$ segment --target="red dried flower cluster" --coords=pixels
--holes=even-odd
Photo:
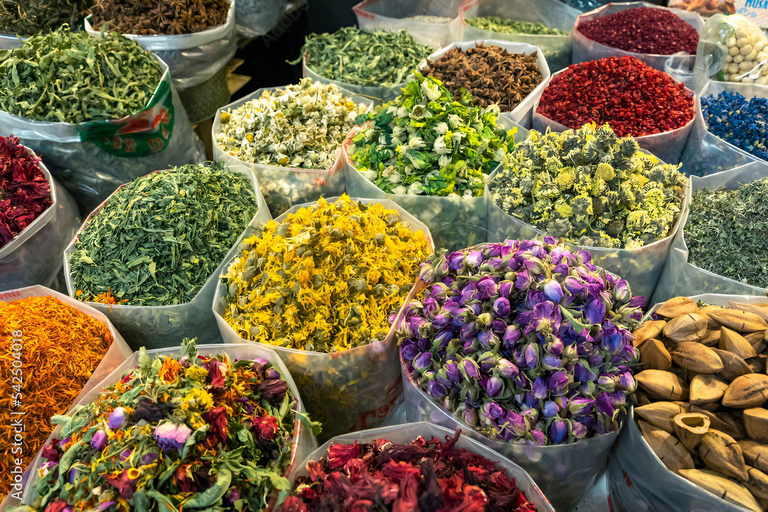
[[[538,113],[569,128],[576,129],[592,121],[600,125],[608,123],[617,135],[637,137],[665,132],[682,127],[694,118],[693,97],[682,84],[675,81],[670,75],[652,68],[637,58],[625,56],[608,58],[572,65],[552,79],[544,91],[537,109]]]
[[[453,438],[448,436],[444,444],[434,438],[427,442],[421,436],[408,444],[395,444],[381,438],[370,443],[345,445],[339,444],[330,445],[328,457],[307,463],[308,476],[298,478],[292,495],[287,498],[283,505],[284,512],[389,510],[446,512],[460,510],[466,512],[532,512],[537,509],[516,486],[514,480],[509,478],[505,470],[483,456],[455,447],[460,435],[459,430]]]
[[[38,164],[39,158],[30,156],[24,146],[20,145],[18,138],[0,136],[0,247],[4,246],[20,233],[52,204],[50,189],[50,185]]]
[[[663,55],[669,55],[679,52],[696,53],[699,35],[693,27],[671,11],[659,8],[639,7],[618,12],[610,15],[579,23],[576,29],[589,39],[613,48],[639,53]]]

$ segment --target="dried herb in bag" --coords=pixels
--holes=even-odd
[[[0,300],[0,366],[3,377],[0,381],[0,432],[0,474],[5,475],[0,481],[0,500],[9,490],[11,470],[16,458],[23,458],[26,467],[43,445],[53,429],[50,418],[58,414],[64,414],[71,405],[103,358],[113,340],[107,325],[50,296],[24,298],[6,302]],[[21,439],[21,452],[15,451],[12,442],[14,431],[13,421],[20,417],[25,429]]]
[[[738,92],[723,91],[716,96],[712,95],[701,98],[702,114],[708,131],[714,135],[759,158],[768,160],[768,99],[760,97],[754,97],[747,99]]]
[[[167,35],[190,34],[203,31],[210,28],[222,25],[226,22],[230,4],[229,0],[178,0],[153,2],[145,0],[96,0],[94,5],[89,10],[91,17],[90,21],[95,30],[105,29],[123,34],[144,35]]]
[[[72,27],[77,27],[82,23],[83,13],[93,4],[94,0],[0,0],[0,33],[13,34],[28,36],[39,32],[46,33],[57,29],[65,23]]]
[[[428,61],[428,67],[423,70],[424,74],[438,79],[453,95],[455,101],[462,101],[462,89],[466,89],[472,96],[474,104],[484,108],[493,103],[497,103],[501,112],[511,112],[542,80],[542,75],[536,63],[537,55],[534,51],[531,55],[510,53],[501,47],[479,45],[464,51],[455,47],[434,61]]]
[[[47,209],[52,205],[50,186],[39,164],[41,158],[30,156],[26,148],[19,144],[19,138],[0,136],[0,249],[10,242]]]
[[[477,17],[464,20],[467,24],[476,28],[492,32],[511,34],[551,35],[568,35],[568,32],[560,30],[555,28],[551,28],[544,24],[539,22],[530,22],[518,20],[505,20],[499,17],[492,16],[490,17]]]
[[[246,175],[229,171],[222,162],[206,165],[188,165],[144,176],[117,190],[87,223],[79,235],[69,262],[72,281],[80,300],[111,303],[115,301],[129,305],[148,306],[183,304],[193,299],[243,232],[257,211],[257,199],[251,182]]]
[[[94,38],[83,32],[74,33],[66,26],[53,32],[35,35],[27,39],[19,48],[0,52],[0,110],[31,120],[67,123],[81,123],[90,121],[119,119],[143,110],[157,88],[162,76],[162,69],[150,52],[144,50],[136,43],[120,35],[111,34],[101,38]]]

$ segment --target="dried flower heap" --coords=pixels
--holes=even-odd
[[[722,91],[717,96],[713,95],[701,98],[702,114],[709,132],[753,155],[764,160],[768,160],[768,135],[766,129],[768,125],[768,99],[761,97],[754,97],[747,99],[741,94],[737,92]]]
[[[227,0],[178,0],[154,2],[143,0],[97,0],[90,10],[92,26],[98,31],[104,26],[107,30],[124,34],[143,35],[168,35],[189,34],[203,31],[210,28],[222,25],[226,22],[231,3]]]
[[[421,300],[407,304],[397,335],[406,369],[421,388],[446,409],[489,438],[539,445],[570,443],[599,434],[617,431],[629,406],[628,396],[636,389],[632,370],[638,359],[630,333],[642,316],[643,297],[632,297],[627,281],[599,271],[587,251],[571,252],[548,236],[542,241],[513,241],[479,246],[433,258],[422,266],[421,277],[426,286]]]
[[[542,134],[532,130],[527,140],[517,145],[505,160],[504,166],[488,185],[495,204],[505,212],[554,236],[589,246],[634,249],[656,241],[669,235],[680,212],[685,178],[674,165],[661,164],[657,158],[639,150],[637,143],[633,138],[619,138],[607,124],[598,128],[593,125],[585,125],[579,130]]]

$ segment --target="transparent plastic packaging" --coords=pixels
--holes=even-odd
[[[174,35],[158,35],[142,36],[122,34],[127,38],[135,41],[144,49],[152,52],[167,64],[174,84],[178,90],[187,89],[210,79],[224,67],[235,54],[237,49],[235,20],[236,2],[232,0],[225,24],[207,29],[198,33]],[[100,37],[101,32],[90,25],[90,16],[85,19],[85,30],[91,37]]]
[[[572,39],[573,47],[572,60],[573,64],[609,57],[633,56],[641,60],[657,70],[664,71],[666,63],[670,55],[647,54],[627,51],[612,47],[590,40],[578,30],[579,24],[625,10],[641,7],[657,8],[671,11],[693,27],[701,34],[705,23],[698,13],[677,9],[670,9],[646,2],[624,2],[622,3],[610,3],[589,12],[579,15],[572,32]],[[697,55],[690,55],[680,52],[674,56],[684,62],[687,61],[694,62]]]
[[[685,174],[693,176],[704,176],[736,168],[753,162],[762,163],[767,162],[718,137],[708,131],[702,112],[701,99],[710,96],[716,96],[724,91],[741,93],[747,100],[755,97],[768,98],[768,87],[754,84],[750,84],[708,81],[694,102],[696,111],[693,126],[688,141],[681,158],[682,170]]]
[[[132,356],[132,351],[106,316],[92,308],[65,295],[39,285],[0,292],[0,301],[9,302],[30,297],[38,297],[51,296],[87,315],[107,325],[114,340],[107,350],[98,366],[94,370],[91,376],[68,410],[70,411],[88,396],[101,389],[100,383]],[[27,467],[23,476],[24,496],[28,493],[37,477],[36,469],[39,465],[39,454]],[[9,494],[0,503],[0,510],[17,505],[20,501]],[[34,454],[24,454],[25,460],[29,460]],[[34,397],[26,397],[26,399],[34,400]]]
[[[25,38],[10,34],[0,34],[0,50],[7,50],[19,47]]]
[[[219,109],[214,118],[212,129],[213,152],[214,160],[222,160],[231,168],[246,167],[251,169],[256,176],[270,212],[274,216],[279,216],[294,205],[312,202],[322,197],[341,196],[346,191],[342,159],[340,147],[334,164],[329,169],[304,169],[245,162],[220,149],[215,141],[221,132],[221,113],[229,110],[233,110],[252,100],[258,99],[264,91],[282,90],[284,87],[261,88],[255,92]],[[371,99],[355,95],[342,88],[342,92],[356,103],[368,105],[368,112],[372,109],[373,103]]]
[[[383,30],[393,32],[404,30],[413,36],[416,42],[438,49],[461,39],[462,27],[459,9],[467,0],[445,0],[438,2],[431,0],[364,0],[352,8],[356,15],[358,27],[364,30]],[[437,16],[451,18],[449,23],[433,23],[408,19],[418,15]],[[478,0],[470,0],[476,4]]]
[[[92,210],[120,185],[157,169],[203,161],[205,157],[203,145],[194,132],[176,92],[173,88],[167,65],[158,59],[164,72],[160,83],[145,110],[119,120],[91,122],[76,124],[29,120],[0,111],[0,133],[13,134],[25,145],[41,155],[46,165],[57,180],[67,188],[84,211]]]
[[[237,34],[240,38],[255,38],[269,33],[280,21],[281,17],[288,6],[288,0],[237,0],[235,15],[236,22]]]
[[[634,137],[641,148],[651,153],[664,162],[676,165],[680,162],[687,142],[695,124],[696,113],[693,118],[682,127],[657,134]],[[533,107],[532,128],[543,133],[548,129],[555,132],[562,132],[570,128],[552,120],[537,112],[539,106],[541,95],[546,88],[552,82],[550,77]],[[687,90],[688,95],[693,96],[695,106],[698,102],[698,98],[691,90]],[[553,75],[557,76],[560,72]]]
[[[249,343],[270,348],[279,355],[294,377],[312,419],[323,424],[322,440],[339,434],[376,427],[382,424],[402,400],[402,386],[394,330],[390,328],[386,338],[382,341],[334,353],[315,352],[275,346],[253,342]],[[213,309],[224,343],[246,343],[224,319],[226,287],[219,282],[213,301]],[[434,248],[429,229],[401,207],[389,200],[361,199],[353,197],[357,202],[382,204],[385,208],[398,210],[403,221],[408,223],[414,232],[421,230],[425,234],[432,249]],[[280,224],[289,215],[310,204],[294,206],[275,220]],[[225,272],[236,255],[229,259],[221,274]],[[328,198],[328,202],[335,202],[336,198]]]
[[[385,193],[360,173],[354,166],[347,152],[347,147],[356,132],[354,128],[343,147],[344,169],[348,194],[352,196],[378,198],[391,200],[409,212],[415,217],[428,226],[435,241],[435,247],[441,249],[456,250],[485,242],[488,238],[488,205],[486,196],[465,198],[457,196],[398,195]],[[525,139],[528,131],[506,118],[500,116],[496,122],[507,130],[518,128],[514,141],[519,142]]]
[[[543,53],[539,47],[525,43],[514,42],[499,40],[476,40],[467,42],[456,42],[430,55],[427,60],[434,61],[440,58],[454,48],[466,51],[479,45],[488,46],[497,46],[504,49],[510,53],[518,54],[523,53],[529,55],[536,51],[537,57],[536,63],[542,75],[542,82],[530,93],[510,112],[501,112],[500,117],[504,117],[526,129],[530,129],[534,107],[540,97],[550,78],[550,70]],[[427,65],[426,61],[419,66],[423,73]]]
[[[178,345],[183,338],[197,338],[215,343],[220,342],[219,333],[210,309],[219,276],[229,261],[239,250],[240,243],[258,227],[269,221],[271,217],[255,177],[248,168],[230,168],[230,171],[246,175],[251,182],[257,199],[258,210],[248,226],[222,259],[221,263],[208,278],[196,296],[189,302],[183,304],[158,306],[136,306],[120,304],[106,304],[91,302],[86,303],[106,315],[118,328],[132,347],[136,349],[143,346],[150,350]],[[76,235],[64,252],[64,269],[68,294],[75,298],[76,289],[70,271],[69,259],[74,251],[77,240]],[[109,197],[91,213],[80,228],[78,234],[82,232],[90,221],[109,200]]]
[[[628,419],[625,424],[609,460],[608,472],[609,496],[615,512],[672,512],[676,511],[703,512],[717,511],[728,512],[743,512],[744,509],[720,498],[667,469],[645,441],[633,418],[633,411],[632,418]],[[710,304],[727,306],[730,299],[744,304],[764,301],[765,297],[710,294],[691,296],[694,301],[703,301]],[[682,295],[688,295],[688,291],[682,291]]]
[[[0,248],[0,290],[40,284],[50,287],[61,268],[61,253],[74,235],[81,222],[77,206],[71,196],[53,178],[44,164],[40,162],[40,167],[50,186],[52,204],[9,243]],[[28,149],[30,156],[36,156],[34,152]]]
[[[299,476],[308,476],[307,463],[326,457],[331,444],[369,443],[377,439],[385,439],[394,443],[406,444],[421,436],[428,440],[433,437],[444,441],[447,436],[453,436],[456,432],[428,422],[421,421],[414,423],[385,427],[350,433],[335,437],[310,454],[301,465],[296,465],[288,478],[293,486]],[[525,495],[528,500],[535,504],[537,512],[555,511],[532,478],[526,473],[524,469],[485,446],[468,437],[466,429],[462,429],[461,435],[455,446],[459,449],[464,449],[480,455],[492,461],[496,462],[507,471],[508,476],[514,480],[516,485]]]
[[[464,41],[479,40],[495,40],[512,41],[529,44],[539,47],[544,54],[551,72],[559,71],[571,64],[571,38],[570,34],[559,35],[509,34],[479,29],[467,24],[466,20],[471,18],[496,16],[506,20],[517,20],[543,23],[549,27],[569,32],[573,29],[576,20],[580,13],[577,9],[572,8],[557,0],[538,0],[534,2],[526,0],[483,0],[478,6],[476,1],[463,4],[462,11],[463,33],[460,40]]]
[[[692,194],[701,189],[715,190],[721,188],[733,190],[746,183],[768,177],[768,163],[763,162],[746,165],[700,178],[695,176],[690,178],[685,200],[685,206],[681,216],[680,226],[671,245],[666,264],[653,297],[653,301],[659,303],[676,296],[709,293],[735,294],[766,297],[766,289],[754,286],[721,276],[695,266],[688,261],[689,254],[684,235],[684,227],[689,216]]]
[[[201,344],[196,346],[199,354],[208,355],[227,354],[231,360],[262,358],[275,365],[295,398],[297,403],[295,411],[306,412],[301,397],[294,381],[286,367],[277,355],[269,349],[251,343],[245,344]],[[311,431],[297,419],[294,422],[294,437],[290,463],[284,475],[288,476],[294,465],[303,460],[317,448],[317,441]],[[134,352],[106,377],[86,393],[81,393],[75,405],[84,406],[94,401],[98,396],[103,388],[117,383],[125,373],[138,365],[139,352]],[[36,470],[42,465],[42,456],[38,453],[29,467],[34,469],[32,475],[25,488],[22,503],[31,504],[35,499],[34,485],[38,479]],[[177,347],[146,351],[151,358],[161,355],[178,357],[181,349]],[[54,431],[52,437],[62,428],[58,427]],[[207,341],[204,337],[199,339]]]

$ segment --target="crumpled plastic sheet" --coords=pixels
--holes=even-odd
[[[196,295],[191,301],[183,304],[158,306],[136,306],[121,304],[110,305],[92,302],[86,302],[90,306],[106,315],[123,334],[132,348],[137,349],[143,346],[149,349],[164,348],[179,345],[184,338],[198,338],[212,342],[220,342],[219,331],[214,320],[211,307],[219,276],[229,261],[236,255],[243,240],[252,234],[254,230],[269,221],[271,217],[255,177],[249,169],[231,169],[230,171],[245,174],[250,180],[257,198],[258,210],[248,226],[233,245]],[[71,274],[69,262],[77,241],[77,236],[65,250],[63,258],[68,294],[75,298],[76,289]],[[85,221],[78,234],[84,230],[90,220],[110,199],[106,199]]]
[[[324,440],[343,433],[377,427],[382,424],[402,400],[402,386],[394,331],[391,327],[388,336],[382,341],[334,353],[315,352],[282,347],[253,342],[254,344],[270,348],[278,354],[291,372],[297,384],[312,419],[322,423],[323,429],[320,438]],[[213,301],[213,309],[224,343],[247,342],[222,318],[226,308],[225,300],[227,293],[226,287],[219,283]],[[421,230],[428,238],[430,249],[434,247],[428,228],[395,203],[389,200],[363,199],[352,198],[365,204],[380,203],[386,208],[399,210],[402,220],[408,223],[414,232]],[[294,206],[275,220],[281,222],[307,204]],[[225,274],[233,258],[240,257],[239,253],[229,259],[221,274]],[[335,202],[336,198],[327,198],[328,203]]]
[[[722,293],[765,297],[766,293],[765,289],[724,277],[698,267],[689,262],[689,254],[684,235],[684,227],[690,212],[691,195],[701,189],[715,190],[721,188],[732,190],[746,183],[768,177],[768,162],[755,162],[738,168],[709,175],[703,178],[695,177],[690,178],[685,200],[686,204],[680,227],[671,245],[667,262],[653,297],[653,302],[662,302],[675,296],[708,293]]]
[[[255,38],[269,33],[280,21],[282,15],[286,10],[288,4],[287,0],[237,0],[235,13],[237,33],[240,38]]]

